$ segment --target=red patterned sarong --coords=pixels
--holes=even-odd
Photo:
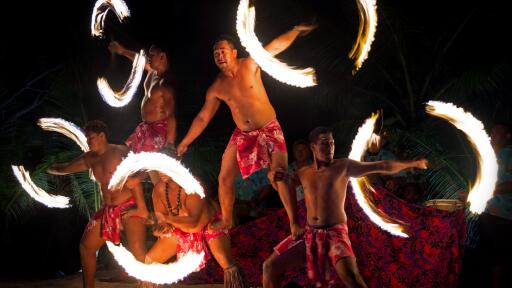
[[[136,153],[142,152],[156,152],[162,149],[162,147],[166,144],[167,128],[167,120],[160,120],[153,122],[142,122],[137,126],[132,134],[128,138],[125,142],[126,145],[130,147],[132,151]]]
[[[238,128],[235,129],[230,139],[226,149],[235,144],[237,148],[237,159],[243,179],[246,178],[256,171],[270,166],[270,154],[276,152],[287,152],[284,135],[278,121],[274,119],[261,128],[251,131],[242,131]]]
[[[192,233],[188,233],[176,228],[171,232],[167,235],[161,237],[168,237],[175,236],[177,239],[176,256],[178,260],[186,254],[191,251],[195,253],[200,253],[204,250],[204,257],[200,265],[196,271],[198,271],[202,269],[207,261],[210,257],[209,251],[206,245],[212,240],[223,235],[229,236],[228,230],[216,231],[208,232],[208,226],[212,223],[221,219],[221,214],[220,213],[213,217],[210,221],[201,231]]]
[[[105,240],[110,241],[115,244],[120,244],[120,234],[123,227],[122,222],[122,217],[129,209],[135,208],[136,204],[135,199],[132,197],[125,202],[119,205],[105,205],[96,212],[86,228],[86,230],[89,230],[100,221],[101,225],[101,237]]]
[[[318,228],[307,225],[305,233],[307,269],[308,278],[318,287],[325,287],[333,284],[335,279],[332,276],[330,272],[330,268],[327,264],[329,259],[333,267],[341,259],[345,257],[355,257],[350,242],[346,223],[345,223],[325,228]]]

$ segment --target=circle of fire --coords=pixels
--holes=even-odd
[[[132,63],[132,69],[129,77],[122,90],[118,92],[113,91],[105,78],[102,77],[98,78],[97,83],[98,90],[104,101],[108,104],[113,107],[121,107],[127,105],[132,99],[141,81],[145,66],[146,62],[146,58],[145,54],[142,49],[135,57]]]
[[[109,189],[117,189],[122,187],[128,177],[132,174],[140,170],[151,171],[158,171],[167,175],[173,179],[188,194],[194,193],[199,195],[203,199],[205,196],[203,189],[199,182],[192,175],[192,174],[175,159],[164,154],[155,152],[143,152],[135,154],[131,152],[117,167],[109,183]],[[204,256],[204,250],[199,253],[190,252],[175,262],[167,264],[163,264],[157,263],[147,264],[137,261],[134,257],[127,249],[122,246],[117,246],[107,241],[108,248],[120,265],[132,276],[143,281],[147,281],[158,284],[168,284],[176,282],[182,279],[192,272],[197,271]]]
[[[187,253],[177,261],[172,263],[167,264],[155,263],[147,264],[137,261],[133,255],[125,248],[121,245],[117,246],[107,240],[107,247],[117,261],[126,271],[130,275],[142,281],[148,281],[157,284],[169,284],[177,282],[196,270],[199,266],[204,256],[204,251],[198,254],[191,252]]]
[[[475,118],[471,113],[467,112],[451,103],[447,103],[438,101],[429,101],[426,106],[426,112],[434,116],[439,117],[448,121],[465,134],[474,152],[479,164],[476,177],[475,182],[468,194],[467,200],[470,204],[469,208],[472,213],[482,213],[486,206],[487,201],[493,196],[497,179],[497,174],[498,168],[496,156],[491,144],[490,138],[487,134],[481,121]]]
[[[118,165],[109,182],[108,189],[120,189],[124,184],[130,175],[140,170],[149,171],[157,171],[165,174],[172,178],[178,185],[182,187],[186,194],[196,193],[202,198],[206,197],[202,186],[186,168],[177,160],[162,153],[154,152],[141,152],[137,154],[130,152],[126,158]]]
[[[17,166],[11,165],[14,174],[17,179],[26,192],[35,200],[51,208],[67,208],[71,206],[69,203],[69,197],[58,195],[53,195],[49,194],[41,188],[36,185],[32,180],[28,171],[25,171],[24,166]]]
[[[103,35],[104,20],[105,20],[107,13],[110,9],[113,9],[120,22],[122,22],[124,18],[130,16],[130,12],[126,4],[123,0],[98,0],[95,4],[92,15],[91,24],[91,33],[93,37],[102,37]]]
[[[468,195],[467,201],[470,205],[469,210],[474,213],[483,213],[487,202],[492,196],[496,185],[498,168],[496,156],[490,142],[490,138],[485,131],[482,122],[475,118],[471,113],[467,112],[451,103],[446,103],[438,101],[429,101],[426,106],[426,112],[430,114],[444,119],[448,121],[465,134],[478,160],[479,166],[474,184]],[[396,236],[409,237],[403,232],[403,227],[399,224],[384,220],[380,215],[387,216],[383,212],[374,207],[371,202],[363,192],[363,185],[373,191],[372,187],[364,177],[359,179],[353,178],[350,179],[357,202],[372,221],[383,229]],[[378,114],[370,116],[360,128],[352,144],[352,149],[349,155],[350,159],[360,161],[373,134],[374,127]]]
[[[359,13],[359,19],[360,21],[357,39],[352,49],[349,54],[349,58],[354,59],[354,68],[352,72],[355,74],[360,68],[368,56],[371,46],[374,40],[374,36],[376,32],[377,21],[376,0],[356,0],[357,4]]]
[[[23,166],[16,166],[12,165],[11,167],[16,178],[27,193],[35,200],[51,208],[66,208],[71,206],[69,203],[69,197],[49,194],[44,190],[36,185],[32,180],[28,171],[25,170]],[[58,118],[40,118],[38,124],[43,130],[61,133],[71,139],[86,153],[89,149],[86,137],[82,130],[74,124],[65,120]],[[91,174],[92,179],[94,179]]]
[[[402,225],[392,222],[392,218],[388,216],[373,205],[371,201],[363,191],[363,185],[364,185],[373,192],[373,189],[365,177],[359,178],[350,177],[350,182],[352,186],[355,197],[359,205],[372,222],[376,224],[384,230],[387,231],[393,235],[403,237],[408,237],[408,235],[402,231],[404,230]],[[352,143],[351,150],[348,158],[360,162],[367,148],[369,142],[375,135],[373,132],[376,121],[378,117],[378,114],[374,114],[364,122],[362,126],[359,127],[358,132]]]
[[[237,12],[237,18],[236,25],[237,33],[240,39],[241,44],[243,45],[254,60],[262,69],[274,78],[284,83],[301,88],[308,87],[316,85],[316,81],[315,70],[311,67],[299,70],[289,66],[277,60],[274,56],[264,49],[254,32],[255,22],[255,7],[250,5],[249,0],[241,0]]]

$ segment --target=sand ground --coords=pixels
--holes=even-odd
[[[16,280],[8,281],[0,280],[0,287],[5,288],[24,288],[28,287],[35,288],[82,288],[82,282],[81,273],[65,276],[57,279],[41,280]],[[137,287],[136,283],[105,282],[100,279],[108,279],[114,277],[113,275],[116,275],[116,271],[98,271],[96,277],[96,287],[100,288]],[[187,288],[185,287],[194,288],[220,288],[224,286],[220,284],[188,285],[173,284],[175,285],[167,285],[161,287],[172,288]]]

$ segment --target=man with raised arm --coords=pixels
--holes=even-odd
[[[83,272],[83,287],[94,287],[95,281],[94,277],[96,269],[96,253],[107,240],[116,244],[120,244],[120,235],[122,228],[126,232],[128,247],[137,260],[143,261],[145,253],[145,220],[149,215],[143,198],[142,187],[137,178],[130,178],[121,190],[111,190],[107,188],[111,177],[122,160],[127,154],[129,150],[127,146],[110,144],[107,139],[107,127],[103,122],[95,120],[87,123],[84,128],[90,150],[77,158],[67,163],[60,163],[52,165],[48,170],[49,174],[62,175],[84,171],[91,169],[96,180],[101,185],[102,200],[103,206],[94,215],[85,228],[80,244],[80,253]],[[130,212],[131,216],[123,217],[130,209],[137,209]]]
[[[359,162],[345,158],[341,159],[334,159],[334,141],[331,130],[325,127],[317,127],[309,135],[310,146],[313,153],[313,163],[295,171],[304,189],[307,222],[304,240],[299,239],[291,235],[275,247],[274,251],[264,263],[263,268],[263,287],[278,287],[280,278],[286,270],[296,265],[306,265],[308,277],[316,287],[328,287],[335,280],[329,272],[329,263],[333,266],[338,276],[347,287],[367,287],[357,268],[356,259],[350,243],[347,226],[347,216],[344,209],[348,181],[350,177],[362,177],[372,173],[393,174],[405,169],[414,168],[427,169],[427,163],[425,159],[410,161],[397,161]],[[273,181],[280,181],[287,180],[289,174],[284,170],[277,170],[273,176]],[[293,194],[296,189],[289,189]],[[295,181],[284,181],[291,183]]]
[[[143,121],[138,125],[133,133],[125,142],[135,153],[142,152],[152,152],[159,151],[164,148],[174,151],[176,132],[175,105],[175,84],[169,68],[169,56],[162,48],[152,44],[149,50],[148,63],[144,66],[148,73],[144,83],[145,94],[141,104],[141,117]],[[111,53],[122,55],[132,60],[135,58],[136,53],[125,48],[114,40],[109,46]]]
[[[276,117],[276,113],[266,93],[261,77],[261,70],[257,63],[250,57],[237,59],[237,53],[233,41],[226,37],[219,37],[213,45],[213,57],[216,65],[221,70],[214,82],[207,91],[205,103],[193,122],[188,132],[177,148],[178,155],[185,153],[188,147],[204,130],[220,106],[221,102],[226,103],[230,109],[236,128],[229,142],[222,158],[219,180],[219,197],[223,219],[215,224],[216,229],[232,228],[233,222],[233,207],[235,198],[234,187],[234,182],[239,169],[245,179],[255,171],[270,166],[271,170],[281,168],[287,170],[287,151],[283,133]],[[289,47],[299,35],[305,34],[313,30],[317,26],[309,25],[298,25],[291,30],[279,36],[264,47],[271,55],[277,55]],[[288,213],[292,234],[297,235],[301,233],[291,206],[287,184],[279,183],[277,188],[282,201]]]

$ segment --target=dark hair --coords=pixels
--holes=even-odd
[[[149,49],[153,49],[157,51],[165,54],[167,59],[167,68],[166,72],[162,75],[159,76],[163,78],[164,84],[166,84],[170,86],[174,89],[176,89],[177,82],[176,77],[171,68],[171,65],[169,47],[163,43],[157,42],[153,42],[148,50],[148,54],[149,53]]]
[[[156,41],[152,42],[148,49],[148,53],[150,49],[154,49],[160,52],[161,52],[165,53],[168,58],[170,54],[168,45],[165,43],[159,41]]]
[[[332,130],[329,128],[324,126],[320,126],[315,128],[309,133],[309,137],[308,138],[310,143],[315,143],[318,139],[319,135],[328,133],[332,134]]]
[[[99,120],[91,120],[85,124],[84,129],[86,133],[91,132],[98,134],[100,133],[104,133],[107,138],[108,134],[108,129],[105,123]]]
[[[236,47],[234,39],[232,36],[226,34],[222,34],[216,38],[212,44],[212,48],[215,48],[215,46],[218,42],[225,41],[227,42],[232,49],[236,49]]]

